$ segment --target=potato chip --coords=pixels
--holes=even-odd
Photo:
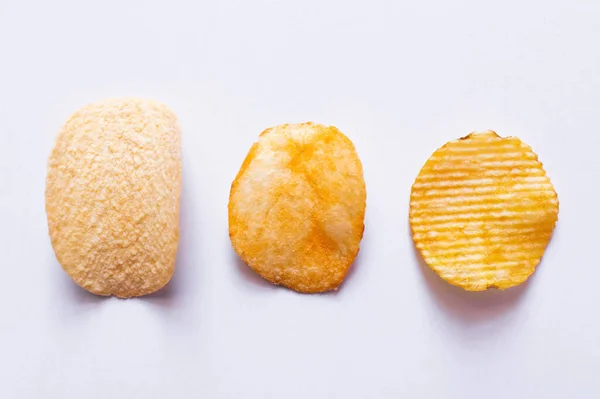
[[[252,147],[231,187],[229,206],[229,232],[234,249],[249,266],[268,281],[305,293],[323,292],[338,288],[357,255],[364,228],[366,192],[361,163],[351,141],[336,128],[312,123],[279,125],[264,131]]]
[[[101,101],[78,110],[65,124],[59,134],[49,159],[46,192],[46,207],[50,237],[56,255],[63,268],[78,285],[95,294],[131,297],[152,293],[167,284],[174,271],[179,235],[179,208],[181,184],[181,159],[180,128],[175,115],[166,106],[147,100],[126,98]]]
[[[515,137],[501,138],[493,130],[480,133],[472,133],[461,139],[447,143],[433,154],[422,168],[412,188],[410,203],[410,224],[415,244],[427,264],[446,281],[470,291],[479,291],[491,288],[505,289],[522,283],[533,273],[542,256],[549,241],[558,217],[558,200],[557,195],[538,158],[531,148]]]

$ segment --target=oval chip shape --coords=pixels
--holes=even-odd
[[[250,150],[231,188],[229,206],[229,230],[233,248],[250,267],[268,281],[304,293],[323,292],[338,288],[358,253],[364,229],[364,219],[366,204],[366,191],[361,162],[351,141],[335,127],[309,123],[281,125],[265,130]]]
[[[538,158],[531,148],[515,137],[500,138],[493,130],[480,133],[473,133],[461,139],[449,142],[435,152],[424,165],[412,187],[409,218],[415,244],[427,264],[446,281],[470,291],[479,291],[491,288],[505,289],[522,283],[533,273],[543,254],[550,239],[558,217],[558,200],[557,195]]]
[[[179,236],[179,209],[181,186],[181,132],[176,116],[166,106],[150,100],[123,98],[100,101],[82,108],[72,115],[61,130],[49,159],[46,187],[46,209],[50,236],[56,256],[63,268],[78,285],[95,294],[131,297],[152,293],[167,284],[174,272]]]

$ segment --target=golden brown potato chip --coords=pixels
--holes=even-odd
[[[357,255],[364,228],[366,192],[361,163],[351,141],[336,128],[311,123],[276,126],[264,131],[252,147],[231,187],[229,207],[229,232],[234,249],[247,264],[269,282],[306,293],[323,292],[337,288]]]
[[[181,159],[180,128],[175,115],[164,105],[148,100],[126,98],[101,101],[78,110],[66,123],[60,132],[49,160],[46,190],[46,207],[50,236],[55,253],[62,267],[77,284],[94,294],[130,297],[152,293],[167,284],[174,271],[179,235],[179,210],[181,179]]]
[[[558,216],[558,202],[557,195],[538,158],[531,148],[515,137],[501,138],[493,130],[480,133],[473,133],[461,139],[447,143],[433,154],[422,168],[412,188],[410,203],[410,223],[415,244],[427,264],[446,281],[470,291],[478,291],[493,288],[505,289],[522,283],[533,273],[542,256],[549,241]]]

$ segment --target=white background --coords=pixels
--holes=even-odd
[[[600,398],[600,264],[598,256],[600,161],[600,1],[372,1],[246,1],[0,0],[0,398],[218,398]],[[183,188],[180,247],[175,276],[166,289],[150,297],[128,300],[95,297],[74,285],[56,261],[48,238],[44,206],[46,162],[61,124],[79,107],[102,98],[124,95],[148,96],[166,103],[178,114],[183,128]],[[228,240],[227,205],[230,184],[252,143],[263,129],[279,123],[310,121],[336,125],[354,141],[364,165],[368,194],[366,229],[359,257],[339,292],[323,295],[302,295],[266,284],[238,260]],[[439,145],[473,131],[487,129],[522,138],[538,153],[560,197],[559,222],[541,265],[527,284],[504,292],[467,293],[448,285],[424,267],[414,251],[407,220],[410,187],[422,164]]]

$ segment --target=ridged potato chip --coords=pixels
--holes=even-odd
[[[491,288],[505,289],[523,283],[534,271],[541,258],[550,239],[558,217],[558,200],[557,195],[538,158],[531,148],[515,137],[500,138],[493,130],[480,133],[473,133],[458,140],[449,142],[435,152],[423,166],[412,188],[410,203],[410,224],[415,244],[427,264],[446,281],[470,291],[479,291]]]
[[[249,266],[268,281],[306,294],[334,290],[341,284],[350,266],[357,255],[364,228],[364,218],[366,203],[366,192],[361,163],[351,141],[334,127],[310,123],[281,125],[265,130],[250,150],[231,188],[229,206],[229,232],[234,249]]]
[[[174,272],[179,236],[179,208],[181,185],[181,155],[180,128],[176,117],[166,106],[149,100],[126,98],[101,101],[84,107],[71,116],[61,130],[49,159],[46,189],[46,205],[49,233],[56,256],[63,268],[78,285],[95,294],[131,297],[152,293],[167,284]]]

